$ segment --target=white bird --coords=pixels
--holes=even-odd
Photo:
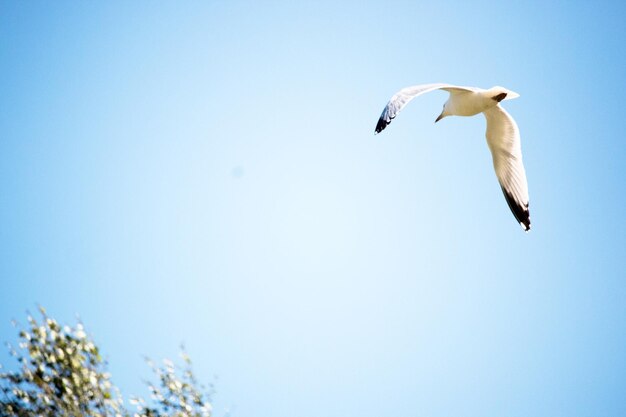
[[[375,133],[381,132],[413,98],[425,93],[435,90],[444,90],[450,93],[449,98],[444,105],[442,113],[436,118],[435,123],[447,116],[472,116],[482,112],[485,116],[487,125],[486,132],[487,143],[492,155],[495,172],[508,205],[516,219],[526,232],[530,229],[528,185],[522,159],[520,135],[516,122],[500,105],[501,101],[520,97],[517,93],[498,86],[486,90],[474,87],[464,87],[440,83],[419,85],[405,88],[397,92],[386,105],[379,119],[375,129]]]

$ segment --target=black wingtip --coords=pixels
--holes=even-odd
[[[375,130],[375,134],[377,134],[384,130],[385,128],[389,123],[384,120],[385,119],[381,117],[378,121]]]
[[[531,227],[530,216],[529,211],[529,207],[528,203],[522,205],[518,204],[511,194],[509,194],[502,186],[502,190],[508,205],[510,209],[514,216],[521,226],[525,232],[529,231]]]

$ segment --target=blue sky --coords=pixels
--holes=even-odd
[[[525,2],[513,5],[496,2],[267,2],[211,1],[203,2],[1,2],[0,11],[0,335],[4,341],[15,337],[9,322],[40,302],[57,319],[71,322],[78,313],[108,357],[113,378],[125,393],[146,394],[140,379],[150,376],[141,356],[174,357],[184,341],[202,379],[210,382],[217,375],[216,416],[230,409],[234,416],[613,416],[626,414],[626,224],[625,220],[626,138],[621,99],[626,95],[625,9],[620,2]],[[415,100],[387,130],[374,137],[373,128],[388,97],[404,86],[430,82],[445,82],[483,87],[502,85],[522,95],[504,104],[519,124],[529,185],[533,230],[525,235],[512,217],[495,178],[484,136],[484,117],[448,118],[434,125],[447,93],[434,92]]]

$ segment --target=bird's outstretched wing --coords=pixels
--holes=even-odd
[[[522,159],[521,144],[519,130],[515,121],[499,104],[483,112],[487,122],[486,137],[488,145],[492,154],[494,168],[506,200],[513,214],[524,230],[528,231],[531,225],[529,213],[529,198],[527,181]]]
[[[423,84],[404,88],[397,92],[389,101],[382,112],[375,129],[375,133],[381,132],[413,98],[428,92],[439,89],[445,90],[451,93],[457,91],[459,92],[464,91],[470,92],[477,91],[477,89],[470,87],[464,87],[441,83],[434,83],[432,84]]]

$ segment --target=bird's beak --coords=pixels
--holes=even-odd
[[[517,93],[509,90],[507,94],[506,99],[514,99],[519,97],[521,96]]]
[[[443,112],[436,118],[435,123],[436,123],[444,117]]]

